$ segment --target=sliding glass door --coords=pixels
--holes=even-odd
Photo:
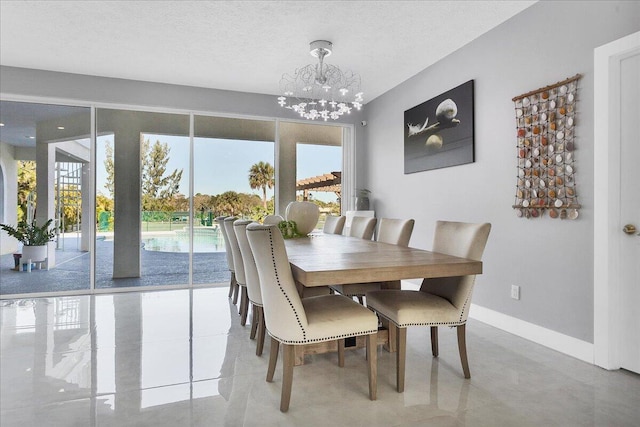
[[[50,218],[55,231],[44,260],[22,257],[22,245],[4,231],[0,237],[0,297],[31,293],[99,290],[227,284],[230,277],[222,236],[214,219],[219,216],[232,216],[260,221],[268,214],[284,214],[287,204],[296,200],[310,200],[319,204],[323,214],[338,214],[342,205],[344,174],[342,160],[347,152],[343,143],[347,128],[299,122],[224,117],[185,113],[170,113],[1,101],[0,152],[0,223],[16,226],[21,220],[43,224]],[[324,215],[316,227],[321,228]]]
[[[195,218],[194,229],[193,284],[228,283],[230,276],[225,253],[225,245],[220,231],[214,219],[219,216],[231,216],[261,221],[264,216],[274,212],[275,163],[274,158],[275,122],[270,121],[202,116],[194,116],[194,210]]]
[[[96,288],[113,288],[137,286],[189,285],[190,239],[189,178],[190,162],[189,115],[106,109],[96,109],[97,151],[96,200],[97,227],[96,250]]]
[[[42,228],[50,220],[51,241],[37,242],[21,233],[11,235],[5,231],[0,231],[0,296],[17,294],[88,290],[90,286],[90,253],[93,228],[91,195],[92,175],[90,137],[91,131],[91,108],[46,104],[0,101],[0,223],[19,231],[20,224]]]

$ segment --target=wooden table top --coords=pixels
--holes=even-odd
[[[356,238],[329,234],[313,234],[309,237],[284,240],[286,247],[294,278],[305,286],[309,287],[344,284],[389,281],[408,279],[458,276],[482,273],[482,262],[452,256],[424,250],[404,247]]]

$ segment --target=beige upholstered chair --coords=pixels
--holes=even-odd
[[[264,225],[278,224],[283,221],[285,221],[283,217],[279,215],[267,215],[263,220]]]
[[[399,219],[381,218],[379,222],[377,237],[378,242],[386,243],[406,247],[408,246],[415,222],[412,218],[407,220]],[[346,296],[353,297],[357,297],[360,303],[364,303],[363,298],[367,291],[378,290],[383,288],[383,283],[362,283],[342,285],[334,285],[329,287],[334,291]],[[384,286],[400,288],[399,280],[397,283],[385,283]]]
[[[235,267],[233,261],[233,257],[231,248],[229,242],[224,224],[224,220],[228,216],[220,216],[215,218],[215,222],[217,223],[220,230],[222,234],[225,245],[227,265],[231,273],[230,285],[229,290],[229,298],[233,298],[233,303],[236,304],[238,299],[239,287],[236,280],[235,275]]]
[[[229,217],[224,220],[225,228],[232,254],[236,281],[240,289],[240,302],[239,306],[240,322],[243,327],[246,323],[246,319],[248,314],[249,302],[247,293],[244,266],[237,239],[234,229],[234,222],[239,220],[235,217]]]
[[[347,235],[351,237],[356,237],[368,240],[372,240],[371,239],[375,230],[376,218],[372,217],[365,217],[355,216],[352,220],[351,226]]]
[[[345,216],[339,216],[327,215],[325,221],[324,227],[323,228],[323,232],[327,234],[342,234],[346,218]]]
[[[256,355],[261,356],[263,351],[265,334],[265,326],[262,297],[258,273],[254,257],[250,247],[246,232],[247,225],[252,221],[238,221],[234,222],[234,227],[244,266],[246,285],[249,300],[251,304],[252,314],[250,339],[254,339],[257,335]]]
[[[401,393],[404,389],[404,379],[406,348],[406,326],[424,325],[431,327],[432,353],[434,357],[438,356],[438,326],[457,327],[459,352],[465,378],[471,378],[467,359],[465,329],[475,279],[475,275],[469,276],[425,279],[419,291],[399,290],[381,290],[366,293],[368,307],[390,322],[390,327],[397,327],[397,390]],[[477,224],[437,221],[432,251],[475,260],[481,260],[491,227],[489,223]]]
[[[283,413],[288,410],[291,394],[294,360],[294,346],[311,343],[338,340],[339,344],[346,337],[366,335],[370,399],[375,401],[377,386],[377,350],[376,346],[377,332],[377,318],[374,313],[350,299],[339,295],[326,295],[303,299],[299,297],[292,274],[283,238],[277,226],[267,226],[251,223],[247,228],[247,235],[257,266],[262,294],[266,324],[271,340],[270,360],[267,375],[268,383],[273,380],[278,354],[279,344],[283,343],[283,380],[280,409]],[[338,345],[340,366],[344,365],[344,346]],[[322,390],[316,390],[320,395]]]

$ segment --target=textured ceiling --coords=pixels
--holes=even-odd
[[[334,52],[326,62],[360,73],[366,102],[370,101],[528,7],[536,1],[124,1],[4,1],[0,2],[0,64],[10,66],[258,93],[277,94],[281,76],[314,61],[308,52],[309,41],[325,39],[334,42]]]

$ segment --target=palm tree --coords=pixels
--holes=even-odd
[[[272,165],[267,162],[261,161],[251,166],[249,173],[249,182],[251,189],[256,189],[261,188],[263,192],[263,195],[262,199],[264,208],[267,209],[267,196],[266,191],[268,186],[269,190],[274,187],[274,177],[275,171]]]

